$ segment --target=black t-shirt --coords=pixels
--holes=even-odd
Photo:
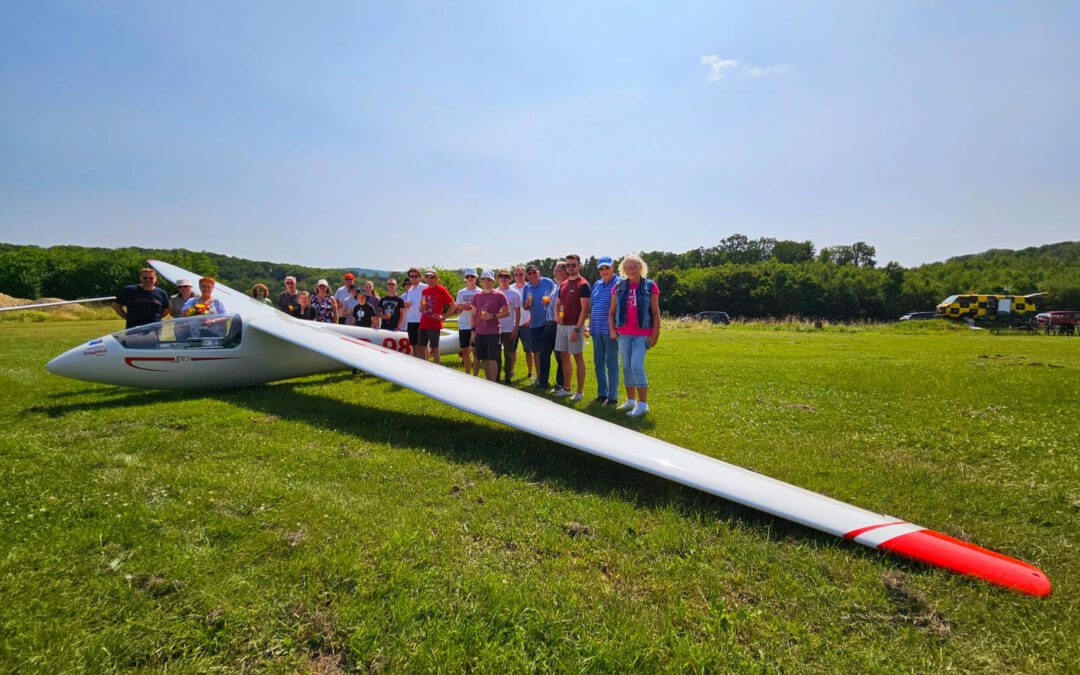
[[[376,315],[376,309],[371,303],[362,303],[355,306],[353,310],[353,316],[356,320],[356,325],[363,327],[372,327],[372,321]]]
[[[286,313],[298,318],[302,318],[300,304],[298,298],[298,293],[288,293],[288,291],[282,291],[277,298],[277,308]]]
[[[125,308],[126,316],[126,329],[161,321],[164,308],[169,308],[169,295],[163,290],[157,287],[148,292],[136,283],[123,288],[121,292],[117,295],[116,302]]]
[[[404,299],[399,296],[388,296],[380,299],[379,304],[381,314],[383,318],[381,326],[387,329],[396,330],[399,325],[401,314],[404,308]],[[389,313],[389,318],[386,317]]]

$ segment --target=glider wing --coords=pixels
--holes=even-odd
[[[559,443],[653,474],[788,520],[874,548],[973,576],[1032,595],[1049,595],[1050,582],[1040,570],[1028,564],[895,518],[874,513],[703,455],[577,411],[534,395],[468,375],[459,371],[400,354],[378,345],[278,314],[247,319],[247,326],[395,383],[468,412]]]

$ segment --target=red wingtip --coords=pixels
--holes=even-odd
[[[1051,584],[1045,574],[1037,568],[1024,562],[930,530],[921,530],[896,537],[880,544],[878,548],[906,557],[960,573],[980,578],[995,584],[1031,595],[1043,597],[1051,593]]]

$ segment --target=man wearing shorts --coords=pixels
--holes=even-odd
[[[488,380],[497,383],[499,374],[500,332],[500,320],[510,316],[509,305],[505,295],[495,290],[495,277],[491,270],[485,270],[480,277],[482,291],[473,297],[473,304],[476,308],[475,329],[476,350],[477,358]]]
[[[472,342],[474,323],[475,308],[472,304],[473,297],[481,291],[477,286],[477,274],[474,268],[465,268],[463,277],[466,283],[466,287],[458,291],[456,298],[456,308],[459,313],[458,323],[459,333],[459,354],[462,360],[463,368],[467,374],[476,375],[479,365],[472,360]]]
[[[525,267],[519,265],[513,269],[514,284],[510,287],[515,289],[521,297],[523,303],[519,323],[519,337],[526,359],[528,379],[531,385],[534,379],[535,365],[535,351],[532,346],[532,337],[531,324],[532,314],[524,306],[525,290],[528,285]]]
[[[510,309],[509,316],[500,321],[500,339],[504,364],[503,372],[505,384],[512,384],[514,367],[516,362],[516,355],[522,302],[520,293],[510,286],[511,274],[506,270],[500,270],[497,276],[499,286],[498,291],[506,296]]]
[[[589,314],[591,291],[590,284],[580,276],[580,256],[570,253],[566,258],[567,279],[561,283],[557,301],[557,315],[559,325],[557,329],[555,350],[562,352],[564,380],[564,389],[555,395],[562,397],[570,395],[569,386],[576,373],[576,391],[570,400],[575,402],[583,399],[585,375],[583,323]]]
[[[420,303],[420,317],[418,337],[416,351],[420,352],[419,357],[425,360],[430,353],[433,363],[440,364],[439,342],[444,319],[454,313],[454,299],[446,288],[439,284],[437,274],[434,269],[428,269],[424,275],[426,286],[422,292]]]
[[[405,321],[413,356],[422,358],[417,348],[419,336],[420,308],[423,290],[428,286],[420,281],[420,271],[416,267],[408,269],[407,276],[410,286],[403,296],[405,310]]]

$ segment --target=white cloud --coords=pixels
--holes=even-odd
[[[709,82],[715,82],[725,78],[730,71],[735,71],[738,67],[738,61],[730,59],[721,59],[719,56],[715,55],[703,55],[700,60],[701,64],[706,65],[709,70],[707,74]]]
[[[716,82],[723,79],[729,75],[736,74],[754,77],[760,77],[782,73],[788,70],[787,66],[783,64],[768,66],[757,66],[748,63],[740,66],[740,62],[735,59],[723,59],[717,55],[701,55],[700,63],[708,67],[707,77],[709,82]]]
[[[759,77],[786,72],[787,66],[782,64],[771,66],[760,67],[747,64],[741,71],[752,77]]]

